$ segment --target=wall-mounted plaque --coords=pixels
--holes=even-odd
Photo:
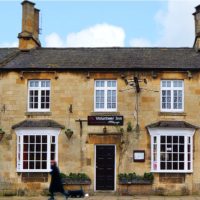
[[[143,150],[134,150],[133,153],[133,161],[136,162],[144,162],[145,160],[145,151]]]
[[[111,126],[119,125],[123,125],[123,116],[88,116],[88,125],[113,125]]]

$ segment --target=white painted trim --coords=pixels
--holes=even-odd
[[[195,131],[195,129],[193,128],[148,128],[148,130],[151,136],[166,135],[173,136],[173,135],[177,136],[176,135],[193,136]]]
[[[40,80],[28,80],[28,93],[27,98],[28,96],[27,103],[27,111],[30,112],[48,112],[50,111],[51,103],[51,81],[47,79],[42,79]],[[35,91],[36,89],[38,92],[38,106],[37,110],[36,108],[31,109],[29,106],[30,101],[29,103],[30,92],[29,92],[31,89]],[[43,88],[47,90],[49,90],[49,108],[47,109],[44,108],[43,110],[41,107],[41,91]],[[39,82],[39,86],[37,87],[30,87],[30,82],[33,81],[37,81]],[[42,81],[49,81],[50,85],[49,87],[42,87],[41,84]]]
[[[195,132],[195,129],[193,128],[148,128],[151,138],[151,172],[160,173],[192,173],[193,171],[193,136]],[[185,151],[184,158],[184,170],[160,170],[160,136],[164,136],[162,135],[171,136],[184,136],[185,140],[184,141],[184,153]],[[157,170],[154,170],[153,167],[153,137],[157,136]],[[191,169],[189,170],[187,170],[187,161],[186,157],[188,153],[187,150],[187,143],[189,136],[191,139]]]
[[[172,80],[168,80],[164,79],[160,81],[160,107],[161,112],[184,112],[184,80],[176,79]],[[171,92],[171,109],[166,109],[168,108],[163,109],[162,106],[162,91],[165,90],[170,90]],[[176,90],[182,90],[182,108],[180,109],[174,109],[173,106],[173,99],[174,95],[173,91]],[[177,81],[175,80],[180,81],[182,81],[182,87],[174,87],[173,85],[173,81]],[[171,87],[162,87],[162,82],[165,81],[171,81]]]
[[[15,129],[15,131],[18,139],[20,136],[20,145],[21,149],[20,154],[20,167],[18,167],[18,165],[16,167],[17,172],[50,172],[50,152],[51,154],[50,147],[50,138],[51,136],[55,136],[55,142],[56,150],[55,155],[55,159],[58,163],[58,136],[61,130],[60,128],[41,128],[37,127],[35,128],[29,127],[31,128],[19,128]],[[47,136],[47,169],[23,169],[23,142],[23,135],[43,135]],[[17,163],[18,163],[18,154],[17,156]]]
[[[114,160],[114,190],[109,190],[115,192],[116,190],[116,144],[95,144],[94,147],[94,192],[102,191],[100,190],[96,190],[96,146],[114,146],[114,151],[115,155]]]
[[[118,85],[117,84],[117,80],[113,79],[101,80],[96,79],[98,80],[94,80],[94,112],[116,112],[117,110],[118,102],[117,104],[118,100],[118,96],[117,91],[118,91],[117,89]],[[107,108],[107,91],[110,89],[115,90],[116,92],[116,108],[112,109],[113,108]],[[96,106],[96,90],[99,90],[97,89],[105,91],[104,92],[104,108],[101,108],[97,109]],[[115,81],[116,83],[116,87],[107,87],[107,82],[109,81]],[[104,81],[105,85],[104,87],[96,87],[96,81]]]

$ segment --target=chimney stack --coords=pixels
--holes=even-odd
[[[194,8],[196,9],[195,13],[193,13],[195,21],[195,37],[194,48],[198,51],[200,51],[200,5],[198,5],[198,6]]]
[[[18,34],[19,42],[19,49],[24,50],[29,50],[34,48],[41,47],[41,45],[39,39],[39,10],[33,7],[36,5],[34,3],[27,0],[24,0],[22,3],[22,32]]]

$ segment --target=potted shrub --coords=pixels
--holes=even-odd
[[[133,130],[133,128],[131,122],[128,122],[127,125],[127,132],[132,132]]]
[[[65,130],[65,134],[69,140],[72,136],[73,134],[73,131],[72,130],[68,128],[68,129]]]
[[[0,129],[0,141],[1,141],[5,133],[2,129],[1,127]]]
[[[91,184],[91,179],[84,173],[71,173],[68,175],[61,173],[61,177],[63,182],[63,184],[68,184],[68,185],[72,184],[73,185],[77,184],[78,185]]]
[[[137,176],[135,172],[131,173],[122,173],[118,175],[119,184],[152,184],[154,178],[152,173],[147,173],[145,172],[143,176],[138,175]]]

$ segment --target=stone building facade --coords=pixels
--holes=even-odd
[[[19,40],[19,48],[0,48],[0,127],[5,133],[0,143],[0,188],[1,194],[11,193],[16,194],[35,194],[43,191],[48,188],[49,182],[50,160],[56,160],[62,173],[85,173],[91,178],[91,184],[85,189],[91,193],[102,191],[136,194],[152,193],[157,194],[198,194],[200,189],[200,138],[199,134],[200,86],[199,24],[200,6],[197,6],[194,14],[196,33],[194,48],[55,48],[42,48],[38,36],[38,28],[39,11],[32,2],[22,1],[23,10],[22,31],[18,36]],[[148,185],[132,184],[120,184],[117,176],[121,173],[134,173],[138,175],[151,172],[154,176],[153,184]],[[74,133],[70,135],[68,128]]]

